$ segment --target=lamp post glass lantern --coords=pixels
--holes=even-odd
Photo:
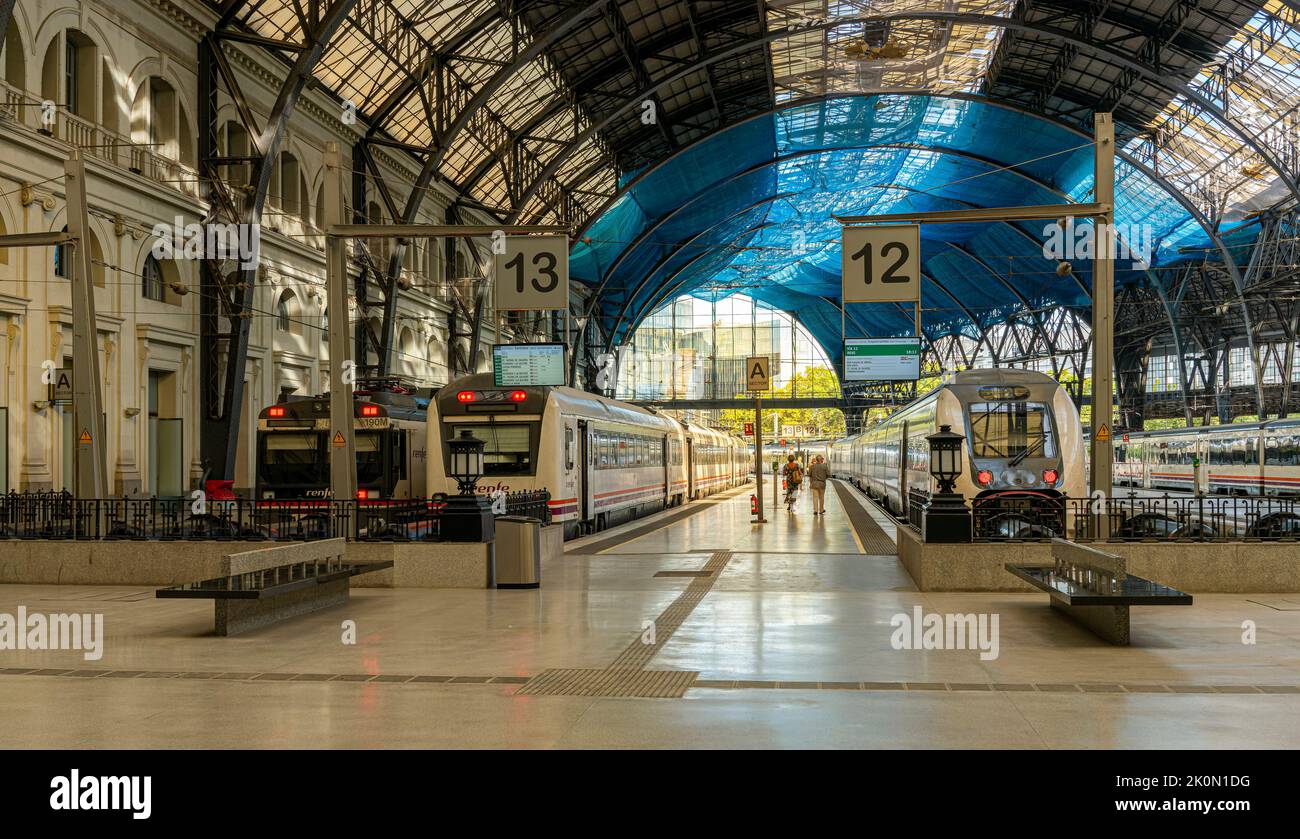
[[[953,433],[949,425],[942,425],[939,431],[926,438],[930,448],[929,470],[932,476],[939,483],[939,491],[945,494],[952,493],[962,468],[962,445],[965,439],[962,435]]]
[[[955,492],[956,481],[960,477],[962,468],[962,447],[965,440],[964,436],[952,432],[950,426],[942,425],[940,430],[926,438],[930,448],[929,472],[939,485],[939,491],[931,496],[922,509],[921,537],[924,542],[942,542],[947,543],[970,542],[972,533],[972,519],[963,497]]]
[[[461,429],[460,436],[449,441],[450,466],[449,471],[450,476],[457,480],[460,495],[474,495],[477,481],[483,475],[483,457],[485,442],[475,437],[470,429]]]

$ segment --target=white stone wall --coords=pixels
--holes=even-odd
[[[187,295],[169,291],[161,302],[143,297],[140,274],[158,222],[201,221],[206,209],[197,196],[192,168],[197,155],[197,43],[216,16],[206,4],[160,0],[87,1],[23,0],[14,9],[12,40],[0,67],[7,82],[0,95],[0,221],[4,232],[57,231],[65,225],[62,164],[78,137],[87,148],[91,223],[96,240],[96,304],[99,324],[110,490],[149,495],[148,382],[150,370],[173,374],[160,401],[184,418],[184,460],[190,484],[199,479],[199,263],[177,260],[167,278],[186,287]],[[323,242],[316,228],[326,142],[337,141],[347,167],[358,127],[343,124],[339,103],[317,89],[302,95],[282,148],[296,157],[305,187],[300,217],[281,212],[284,184],[274,183],[262,231],[260,266],[246,375],[247,395],[235,486],[251,485],[254,453],[250,442],[257,412],[276,400],[283,386],[312,395],[326,388],[328,355],[322,321],[325,302]],[[60,407],[48,405],[41,363],[71,358],[71,317],[68,281],[53,274],[54,248],[0,249],[0,406],[9,408],[7,486],[16,489],[64,488],[63,419]],[[446,283],[441,246],[420,262],[399,299],[394,370],[426,385],[448,381],[447,305],[433,294]],[[62,39],[73,29],[91,45],[93,76],[81,72],[80,121],[61,113],[51,136],[40,133],[41,101],[63,73]],[[231,49],[231,64],[258,120],[267,120],[284,68],[257,48],[240,45]],[[137,146],[112,144],[149,141],[147,92],[152,84],[173,91],[158,122],[179,121],[162,147],[147,155]],[[376,156],[400,205],[418,169],[411,158],[378,150]],[[426,199],[419,221],[440,223],[450,198],[444,191]],[[277,330],[274,314],[283,294],[292,292],[290,332]],[[238,121],[234,104],[222,89],[218,126]],[[489,326],[481,335],[484,345],[495,341]]]

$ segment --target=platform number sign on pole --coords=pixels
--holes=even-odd
[[[754,433],[755,455],[755,472],[756,486],[754,512],[756,516],[755,523],[767,523],[763,511],[763,471],[762,466],[763,434],[761,394],[771,388],[770,356],[752,356],[746,358],[746,375],[747,389],[754,394],[754,421],[751,429],[747,423],[746,433]]]
[[[920,281],[920,246],[918,225],[891,225],[868,227],[845,227],[843,231],[842,252],[842,299],[844,303],[863,302],[901,302],[919,300]]]
[[[494,253],[495,306],[498,311],[541,310],[567,310],[569,302],[568,239],[564,236],[506,236],[502,253]]]
[[[747,357],[746,367],[747,373],[747,390],[758,393],[769,390],[770,386],[770,358],[766,356]]]

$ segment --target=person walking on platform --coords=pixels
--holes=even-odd
[[[803,479],[803,469],[796,459],[795,455],[791,454],[782,470],[782,474],[785,482],[786,490],[785,501],[788,511],[792,512],[797,499],[797,491]]]
[[[813,464],[807,469],[813,504],[813,515],[825,515],[825,498],[826,482],[830,476],[830,469],[823,456],[816,455]]]

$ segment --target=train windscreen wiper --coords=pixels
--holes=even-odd
[[[1009,466],[1017,466],[1034,451],[1041,448],[1046,440],[1046,434],[1043,434],[1033,443],[1023,449],[1009,460]]]

